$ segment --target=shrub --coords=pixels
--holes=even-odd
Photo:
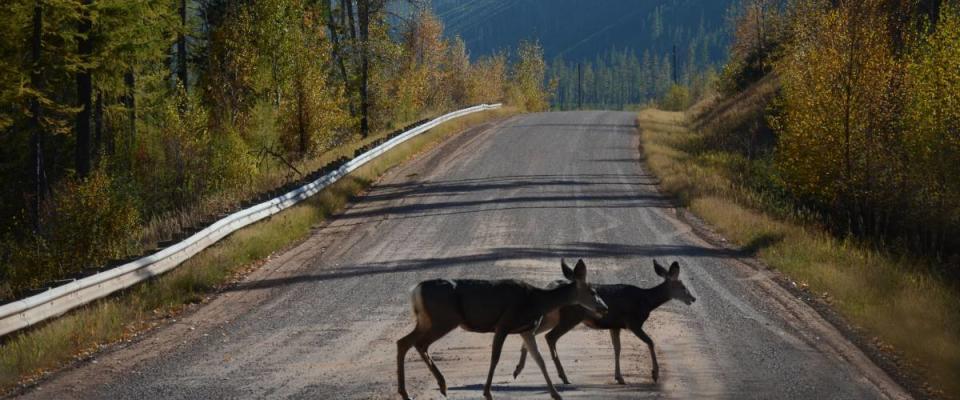
[[[56,279],[80,273],[91,268],[98,268],[111,259],[117,259],[129,254],[132,248],[131,240],[139,225],[139,215],[135,200],[128,189],[101,170],[97,170],[85,179],[66,179],[57,189],[53,198],[46,206],[41,230],[17,242],[7,241],[12,261],[7,270],[10,285],[5,291],[14,293]]]
[[[686,86],[674,84],[670,88],[661,102],[661,108],[670,111],[681,111],[686,109],[690,106],[691,98],[688,88]]]

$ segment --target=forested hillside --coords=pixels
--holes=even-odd
[[[620,108],[628,104],[640,104],[663,97],[670,88],[675,73],[678,82],[701,91],[713,70],[719,69],[725,60],[729,41],[729,19],[737,1],[673,0],[642,1],[624,0],[580,1],[574,0],[539,1],[535,0],[477,0],[473,1],[433,0],[434,9],[447,28],[447,35],[460,35],[473,55],[491,54],[522,39],[540,41],[548,61],[548,79],[554,80],[553,105],[559,108],[575,108],[581,99],[584,107]],[[578,83],[578,63],[581,69],[582,83]],[[577,95],[580,84],[583,88],[583,99]]]
[[[960,398],[960,350],[957,339],[960,334],[960,91],[960,7],[954,2],[931,0],[781,1],[751,0],[738,15],[730,58],[716,84],[720,94],[687,111],[695,133],[661,137],[646,148],[675,142],[672,154],[662,150],[659,160],[675,156],[676,169],[661,168],[675,178],[670,186],[729,237],[739,237],[740,244],[765,238],[778,242],[760,253],[763,258],[830,303],[875,340],[884,353],[902,355],[910,374],[936,397]]]
[[[706,127],[720,147],[741,153],[763,173],[752,178],[754,182],[826,218],[836,232],[872,238],[885,245],[945,256],[957,255],[960,242],[960,116],[956,93],[960,93],[960,16],[956,5],[928,0],[898,2],[879,0],[834,3],[815,0],[796,2],[783,9],[773,3],[756,0],[739,21],[730,59],[718,84],[723,98],[733,98],[766,76],[771,76],[778,90],[776,98],[742,117]]]
[[[218,0],[19,0],[0,2],[0,162],[0,300],[15,298],[42,284],[97,270],[110,260],[135,255],[262,192],[269,191],[306,175],[332,159],[328,154],[348,144],[367,141],[402,125],[470,104],[503,101],[528,109],[545,109],[543,51],[534,43],[511,43],[512,51],[468,59],[463,42],[445,39],[442,25],[426,9],[398,22],[388,18],[388,0],[345,0],[327,1],[281,0],[234,1]]]

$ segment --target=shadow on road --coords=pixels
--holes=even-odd
[[[639,175],[597,174],[579,175],[546,175],[512,176],[430,182],[413,182],[378,186],[367,194],[355,199],[355,205],[335,219],[349,220],[377,218],[392,219],[402,219],[520,209],[605,208],[637,208],[641,207],[672,208],[670,200],[654,191],[639,191],[636,186],[650,186],[655,180]],[[486,191],[506,191],[533,187],[537,192],[524,195],[486,198],[478,193]],[[421,199],[436,198],[442,201],[426,201],[409,204],[379,203],[397,199]],[[473,194],[473,199],[449,200],[452,196]],[[374,219],[360,223],[378,221]],[[612,188],[619,185],[619,190]]]
[[[589,391],[592,393],[602,392],[603,393],[629,393],[640,394],[648,392],[660,392],[659,385],[651,383],[643,384],[627,384],[623,385],[617,384],[555,384],[555,386],[560,393],[573,395],[580,390]],[[547,393],[545,384],[536,385],[522,384],[513,385],[509,384],[494,384],[490,386],[492,392],[512,392]],[[454,391],[473,391],[482,392],[483,388],[483,384],[472,384],[452,387],[447,390]]]
[[[554,132],[568,130],[585,131],[589,133],[607,133],[634,134],[636,125],[632,124],[598,124],[588,123],[584,124],[576,123],[529,123],[525,124],[513,124],[501,128],[502,131],[517,130],[521,130],[526,131],[528,127],[537,130],[537,128],[552,128],[550,131]],[[538,132],[544,132],[544,130],[538,130]]]
[[[366,202],[426,196],[455,195],[488,190],[518,189],[528,187],[540,189],[551,187],[569,187],[574,186],[591,187],[617,185],[622,186],[643,186],[652,185],[654,180],[652,176],[617,174],[579,174],[575,175],[540,175],[506,176],[466,179],[446,180],[430,182],[414,182],[399,184],[385,184],[379,185],[368,194],[357,199]]]
[[[480,253],[447,257],[395,260],[387,262],[376,262],[344,266],[328,272],[269,279],[241,283],[225,291],[233,291],[259,290],[304,283],[326,281],[356,277],[430,270],[440,270],[465,264],[490,263],[505,260],[522,260],[564,257],[571,258],[607,257],[656,258],[682,257],[733,258],[751,255],[743,250],[732,250],[689,245],[634,245],[590,242],[574,242],[552,247],[535,248],[525,247],[507,247],[493,248]],[[753,252],[761,250],[759,246],[772,245],[775,241],[765,240],[749,250]]]
[[[479,200],[448,201],[421,203],[371,208],[352,209],[337,219],[353,219],[384,216],[407,215],[413,214],[419,218],[428,216],[497,211],[512,209],[546,208],[553,209],[574,208],[581,209],[638,208],[642,207],[651,208],[672,208],[670,201],[659,195],[651,194],[633,194],[611,195],[572,193],[568,195],[548,195],[507,197]],[[524,204],[525,203],[542,204],[537,206],[497,207],[484,209],[475,207],[490,205]],[[441,213],[429,213],[435,210],[454,210]],[[570,204],[565,206],[544,203]],[[458,209],[471,209],[457,212]]]

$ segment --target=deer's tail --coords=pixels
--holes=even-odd
[[[423,309],[422,283],[415,285],[411,290],[411,302],[412,310],[415,316],[419,315]]]
[[[432,322],[424,300],[423,289],[424,283],[420,283],[411,290],[411,301],[412,309],[418,330],[425,330],[431,328]]]

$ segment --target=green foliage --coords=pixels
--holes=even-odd
[[[673,84],[659,104],[662,109],[670,111],[681,111],[687,109],[691,104],[691,97],[690,92],[687,87],[681,85]]]
[[[519,46],[517,52],[518,61],[514,66],[510,74],[510,89],[507,93],[507,103],[529,111],[539,111],[546,110],[549,105],[549,94],[544,87],[545,79],[545,65],[542,47],[536,42],[522,41]]]
[[[288,153],[299,153],[303,155],[315,155],[344,143],[344,134],[351,125],[350,118],[344,107],[345,100],[341,88],[327,84],[325,75],[308,65],[305,65],[295,73],[292,92],[289,98],[282,102],[280,111],[281,141]]]
[[[27,41],[24,29],[1,29],[0,34],[0,132],[6,131],[14,122],[18,113],[22,112],[21,108],[22,84],[28,79],[26,71],[19,67],[16,56],[18,51],[11,44]],[[0,15],[7,15],[11,19],[24,20],[24,15],[31,11],[26,2],[11,2],[0,3]]]
[[[128,254],[133,244],[129,233],[138,227],[139,217],[136,201],[128,192],[128,187],[121,182],[113,180],[106,174],[98,170],[85,180],[67,179],[57,189],[57,196],[45,211],[44,222],[48,230],[31,235],[17,244],[7,243],[12,256],[6,274],[12,287],[19,289],[37,287],[51,280],[79,273],[91,267],[97,267],[110,260],[119,258]]]
[[[505,48],[515,48],[518,41],[531,38],[539,38],[546,60],[561,59],[572,62],[593,60],[613,50],[633,49],[639,52],[647,50],[653,55],[662,56],[670,53],[673,45],[678,47],[680,63],[701,66],[722,63],[726,58],[726,49],[730,36],[727,10],[744,0],[607,0],[599,8],[596,2],[563,0],[529,1],[474,0],[433,0],[429,3],[445,24],[450,36],[461,36],[474,56],[490,56]],[[688,58],[686,51],[693,47],[696,59]]]
[[[182,204],[191,204],[204,195],[210,193],[220,177],[215,174],[208,173],[209,164],[214,136],[208,127],[208,117],[206,109],[195,95],[188,95],[181,92],[173,96],[160,107],[157,114],[157,125],[141,132],[134,154],[132,177],[138,183],[147,215],[173,209]]]
[[[778,154],[783,175],[789,185],[800,195],[833,207],[849,202],[859,202],[866,193],[885,183],[886,175],[877,173],[877,168],[898,167],[896,154],[885,155],[883,150],[895,140],[888,117],[894,105],[890,89],[894,83],[896,65],[886,33],[875,28],[886,24],[886,17],[880,10],[879,1],[868,1],[830,9],[812,9],[800,13],[795,25],[795,39],[787,46],[786,55],[779,65],[783,87],[784,114],[778,126],[782,132]]]
[[[263,89],[261,78],[265,73],[256,41],[258,37],[257,26],[258,17],[249,6],[240,6],[236,9],[229,11],[220,25],[213,28],[209,35],[209,44],[206,72],[203,76],[202,86],[205,90],[205,102],[211,106],[213,120],[216,124],[244,129],[250,115],[249,113]]]
[[[655,54],[646,48],[640,58],[632,51],[626,50],[620,51],[612,50],[598,55],[595,60],[581,63],[569,62],[559,58],[550,63],[547,74],[558,83],[553,91],[553,106],[562,109],[572,109],[577,107],[582,99],[583,107],[592,107],[621,109],[629,106],[646,104],[663,98],[671,88],[674,68],[670,53]],[[693,99],[700,98],[709,90],[713,80],[714,66],[708,58],[701,54],[702,46],[696,42],[692,42],[680,60],[677,66],[678,83],[687,87]]]
[[[905,88],[906,102],[903,118],[905,152],[909,158],[905,179],[915,184],[912,194],[912,207],[918,210],[926,210],[922,223],[931,228],[934,236],[956,235],[960,229],[960,94],[960,10],[959,6],[946,4],[941,10],[939,20],[933,33],[922,38],[907,60],[907,84]]]
[[[127,233],[136,228],[139,220],[135,199],[130,196],[128,188],[120,182],[112,180],[104,171],[99,171],[82,181],[68,180],[62,187],[52,206],[48,222],[53,229],[48,236],[54,264],[66,270],[77,272],[85,268],[102,264],[109,260],[125,256],[130,249],[131,241]]]

